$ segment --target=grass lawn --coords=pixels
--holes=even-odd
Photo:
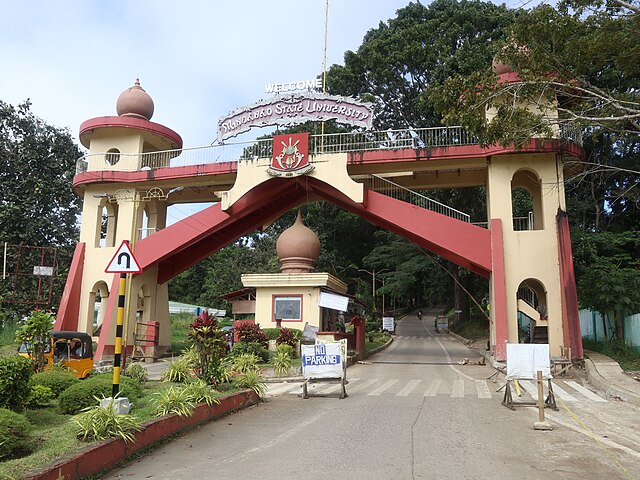
[[[463,323],[457,324],[454,322],[455,316],[453,314],[448,315],[450,330],[468,340],[476,340],[490,336],[489,335],[489,328],[488,321],[483,317],[473,317],[468,321]]]
[[[30,471],[36,471],[67,455],[85,448],[90,442],[81,441],[76,438],[76,428],[71,415],[66,415],[58,412],[57,399],[47,407],[27,410],[23,412],[33,426],[34,443],[36,450],[31,454],[22,458],[0,461],[0,479],[4,480],[21,478],[21,476]],[[142,423],[155,418],[153,403],[154,394],[176,384],[169,382],[148,381],[145,385],[142,398],[136,400],[133,404],[131,414],[137,417]],[[231,393],[232,390],[217,394],[218,397]]]
[[[365,338],[365,348],[366,352],[372,351],[386,344],[389,340],[391,336],[385,332],[380,332],[372,334],[367,334]]]

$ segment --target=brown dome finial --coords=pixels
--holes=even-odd
[[[139,78],[136,78],[135,84],[122,92],[118,98],[116,104],[116,111],[119,116],[128,116],[142,118],[148,120],[150,120],[154,112],[154,102],[147,92],[140,86]]]
[[[283,232],[279,237],[276,244],[276,250],[280,261],[282,273],[307,273],[312,271],[320,253],[320,242],[317,235],[310,229],[303,224],[301,212],[299,209],[297,218],[294,224]]]

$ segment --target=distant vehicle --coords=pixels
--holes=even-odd
[[[92,337],[86,333],[73,331],[54,331],[51,335],[51,344],[45,350],[45,370],[51,369],[54,365],[58,365],[68,368],[73,375],[81,379],[85,378],[90,374],[94,367],[93,350]],[[22,343],[18,350],[19,354],[29,358],[29,345]]]

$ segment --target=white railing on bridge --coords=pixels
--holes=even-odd
[[[87,154],[77,161],[76,174],[89,170],[102,170],[114,165],[114,158],[126,170],[142,170],[162,168],[191,166],[271,157],[273,151],[272,138],[260,140],[163,151],[138,154],[110,153]],[[338,153],[415,148],[430,148],[478,144],[478,140],[460,126],[394,130],[341,133],[310,136],[309,154]],[[566,125],[562,129],[562,137],[581,144],[580,128]]]
[[[466,222],[470,222],[470,217],[469,215],[428,197],[377,175],[371,174],[354,176],[353,179],[358,182],[362,183],[368,188],[375,191],[395,199],[444,215]]]

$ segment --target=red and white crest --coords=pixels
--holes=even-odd
[[[268,170],[269,174],[276,176],[297,176],[308,172],[314,168],[309,162],[308,153],[308,146],[309,132],[304,133],[279,135],[273,137],[273,154],[271,164]]]

